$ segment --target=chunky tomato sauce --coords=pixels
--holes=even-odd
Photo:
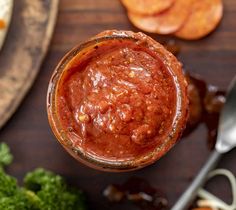
[[[84,152],[102,159],[117,160],[131,159],[142,156],[151,151],[166,140],[172,129],[172,125],[176,114],[176,88],[173,76],[163,63],[161,59],[152,53],[148,48],[142,47],[128,40],[112,40],[103,45],[95,46],[91,52],[74,61],[73,65],[63,73],[58,86],[57,97],[57,106],[59,118],[63,127],[70,139],[73,147],[80,147]]]

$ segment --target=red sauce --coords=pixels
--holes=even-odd
[[[114,159],[119,160],[130,159],[144,155],[163,143],[171,131],[173,122],[176,114],[176,85],[172,74],[160,58],[149,49],[137,45],[133,42],[128,40],[114,40],[105,45],[97,46],[92,50],[74,63],[63,74],[59,83],[57,97],[57,107],[59,116],[62,126],[67,132],[72,142],[73,146],[82,148],[85,152],[102,159]]]

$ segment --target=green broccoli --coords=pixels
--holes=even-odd
[[[8,165],[11,164],[11,163],[13,159],[13,157],[7,144],[3,143],[1,143],[0,146],[0,169],[3,169],[3,167]]]
[[[13,159],[8,146],[2,142],[0,145],[0,210],[86,210],[84,196],[80,190],[68,187],[65,181],[62,177],[44,169],[40,168],[26,174],[24,181],[24,187],[19,187],[15,178],[9,175],[4,171],[4,167],[10,164]]]
[[[9,196],[0,196],[0,210],[38,210],[42,209],[40,205],[39,205],[41,201],[36,201],[27,194],[32,192],[28,192],[22,188],[18,188],[13,195]]]
[[[43,208],[41,209],[48,210],[52,210],[56,209],[61,210],[85,210],[83,194],[82,195],[81,191],[69,188],[62,177],[44,169],[40,168],[31,172],[26,175],[24,180],[25,188],[35,193],[39,197],[43,204]]]
[[[9,196],[13,195],[17,188],[17,183],[16,179],[8,175],[4,172],[4,166],[5,166],[9,165],[12,161],[13,158],[10,152],[9,148],[5,143],[1,143],[0,146],[0,198],[2,198],[4,196]]]

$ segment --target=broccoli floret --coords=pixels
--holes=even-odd
[[[0,210],[40,210],[39,208],[34,208],[35,205],[37,207],[36,202],[33,202],[33,198],[32,200],[25,189],[19,187],[15,178],[7,174],[4,170],[4,166],[5,166],[9,165],[12,161],[13,157],[8,146],[5,143],[1,143],[0,146]]]
[[[15,192],[17,188],[17,183],[16,179],[6,174],[4,170],[3,169],[4,166],[9,165],[12,161],[13,158],[10,152],[9,148],[5,143],[1,143],[0,146],[0,197],[9,196],[13,195]]]
[[[17,189],[17,183],[16,179],[6,174],[4,171],[0,170],[0,198],[4,196],[10,196],[14,195],[14,194]]]
[[[0,146],[0,210],[84,210],[86,209],[83,195],[81,191],[77,189],[73,189],[68,187],[65,181],[61,176],[57,175],[52,172],[40,168],[28,173],[24,179],[24,187],[18,187],[17,180],[13,177],[8,175],[4,170],[4,166],[10,164],[12,160],[12,156],[8,147],[6,144],[2,143]]]
[[[0,168],[3,169],[3,167],[8,165],[12,162],[13,158],[12,153],[11,155],[10,150],[7,144],[3,143],[1,143],[0,146]]]
[[[41,201],[37,200],[32,200],[31,195],[29,196],[27,191],[23,189],[19,188],[15,191],[14,195],[6,197],[0,197],[0,209],[3,210],[38,210],[42,209],[40,207]]]
[[[77,190],[70,189],[66,184],[63,178],[62,177],[51,172],[45,170],[41,168],[39,168],[27,174],[24,180],[25,186],[27,189],[33,191],[42,201],[44,206],[43,209],[46,210],[55,210],[53,209],[62,210],[83,210],[85,209],[84,204],[84,200],[81,191]]]

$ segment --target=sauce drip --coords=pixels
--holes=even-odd
[[[219,88],[215,86],[208,84],[202,79],[200,77],[187,74],[188,82],[189,83],[188,90],[189,98],[190,102],[189,111],[189,117],[186,128],[183,134],[185,136],[189,135],[191,132],[195,130],[200,123],[204,123],[207,129],[207,136],[208,148],[213,149],[215,145],[217,135],[217,131],[219,120],[219,115],[225,101],[225,91],[219,90]]]

